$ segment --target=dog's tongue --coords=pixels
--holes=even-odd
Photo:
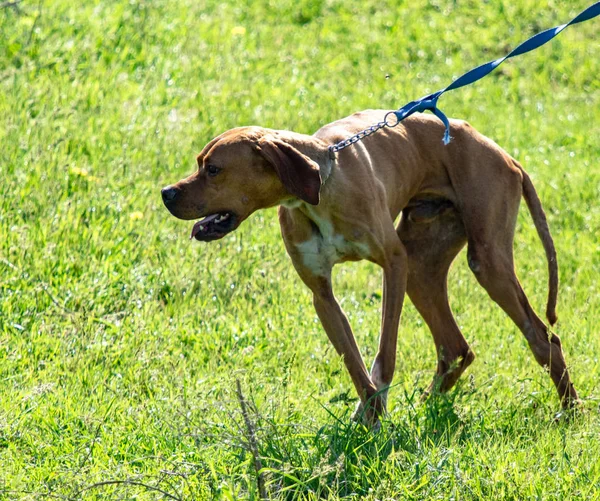
[[[220,214],[214,214],[208,216],[201,220],[196,222],[193,227],[191,234],[190,239],[194,238],[196,234],[200,232],[206,224],[217,218]]]

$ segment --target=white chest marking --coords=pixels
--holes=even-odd
[[[296,245],[302,256],[304,265],[312,271],[316,276],[328,276],[334,264],[339,263],[344,257],[366,258],[369,254],[369,248],[365,243],[348,241],[342,234],[335,233],[332,224],[326,220],[320,220],[313,216],[313,220],[319,228],[320,234],[315,234],[310,239]]]

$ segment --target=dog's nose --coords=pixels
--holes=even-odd
[[[171,186],[167,186],[161,190],[162,197],[165,204],[167,204],[174,201],[178,193],[178,191],[175,187]]]

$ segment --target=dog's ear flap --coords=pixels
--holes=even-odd
[[[277,138],[267,136],[259,139],[257,150],[273,167],[285,188],[292,194],[304,201],[313,205],[318,205],[321,183],[320,169],[318,164],[292,146]]]

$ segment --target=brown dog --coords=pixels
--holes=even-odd
[[[449,389],[475,357],[453,318],[447,296],[447,274],[451,262],[468,241],[468,264],[479,282],[523,332],[538,363],[548,370],[565,408],[579,400],[570,379],[559,340],[533,311],[514,271],[512,246],[520,198],[524,196],[548,258],[549,292],[546,315],[551,325],[556,321],[557,267],[555,250],[542,206],[528,174],[503,149],[462,121],[452,121],[453,141],[447,146],[442,145],[443,126],[436,118],[420,114],[409,118],[393,129],[385,129],[333,155],[327,147],[383,119],[386,111],[363,111],[324,127],[312,136],[255,127],[231,129],[211,141],[198,156],[198,172],[162,190],[163,201],[172,214],[185,221],[204,217],[194,225],[191,236],[203,242],[218,239],[231,232],[256,210],[280,205],[279,216],[285,246],[300,277],[312,291],[315,309],[331,342],[343,359],[361,400],[358,411],[368,423],[375,424],[386,406],[387,391],[394,374],[398,327],[405,291],[428,325],[436,345],[438,364],[434,382],[443,392]],[[382,267],[384,274],[382,329],[377,353],[370,374],[364,363],[349,324],[332,291],[331,270],[339,262],[367,259]],[[393,223],[402,212],[398,226]]]

